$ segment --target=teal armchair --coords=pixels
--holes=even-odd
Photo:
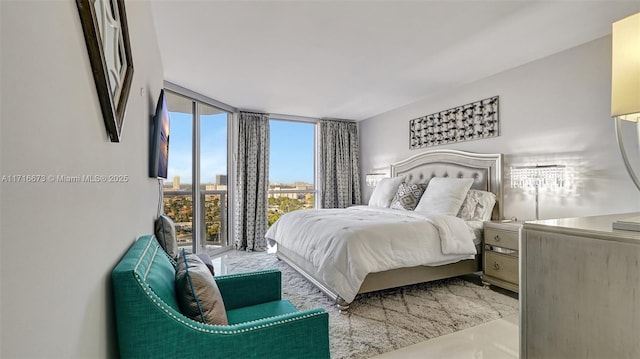
[[[281,299],[281,273],[277,270],[271,270],[214,277],[222,295],[229,323],[228,327],[205,324],[192,320],[181,314],[176,297],[174,281],[175,273],[173,260],[166,255],[154,236],[143,236],[136,241],[112,271],[117,329],[121,358],[225,358],[329,358],[328,315],[323,309],[299,311],[287,300]]]

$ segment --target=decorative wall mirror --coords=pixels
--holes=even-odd
[[[102,112],[109,137],[112,142],[119,142],[129,93],[133,76],[133,67],[125,9],[123,0],[76,0],[98,95]]]

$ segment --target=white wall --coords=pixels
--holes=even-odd
[[[508,187],[510,165],[564,164],[574,168],[576,177],[575,188],[561,193],[542,193],[540,200],[540,215],[541,219],[592,215],[640,210],[640,194],[631,181],[624,167],[614,135],[614,122],[610,117],[611,37],[606,37],[470,84],[454,91],[420,101],[361,122],[360,127],[361,155],[363,179],[364,174],[425,150],[409,150],[409,120],[499,94],[501,134],[496,138],[472,141],[429,148],[455,149],[479,152],[505,154],[505,217],[533,220],[535,209],[532,193]],[[368,202],[372,189],[363,182],[364,200]],[[636,141],[633,162],[640,167]],[[628,140],[638,140],[633,131],[628,131]]]
[[[129,175],[128,183],[1,183],[1,284],[2,288],[0,357],[92,358],[118,356],[111,290],[110,272],[137,236],[151,233],[158,202],[158,183],[147,177],[149,117],[163,84],[163,71],[148,1],[126,1],[135,70],[121,143],[111,143],[107,139],[75,1],[1,1],[1,77],[0,175],[52,174],[69,175]]]

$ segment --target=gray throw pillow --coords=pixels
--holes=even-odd
[[[205,264],[213,276],[215,273],[213,263],[209,255],[205,252],[201,252],[196,254],[199,259]]]
[[[154,225],[155,235],[158,241],[162,247],[167,253],[171,257],[175,259],[177,258],[179,253],[177,244],[175,226],[173,220],[165,214],[161,214],[156,220]]]
[[[391,202],[390,208],[395,209],[410,210],[414,210],[427,186],[426,184],[413,184],[401,183],[394,197]]]
[[[175,276],[176,295],[181,312],[186,316],[192,319],[206,324],[217,325],[228,325],[227,317],[223,299],[214,278],[209,270],[206,266],[196,255],[188,254],[183,250],[182,254],[178,260]]]
[[[485,191],[470,189],[467,194],[458,214],[458,217],[467,220],[487,221],[491,219],[494,206],[496,202],[496,195],[493,193]]]

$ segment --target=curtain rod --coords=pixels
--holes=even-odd
[[[341,119],[327,118],[322,118],[319,120],[324,121],[341,122],[345,122],[356,123],[357,125],[358,121],[345,119]]]
[[[252,111],[240,110],[237,111],[240,113],[245,113],[259,115],[265,115],[270,116],[270,114],[268,113]]]

